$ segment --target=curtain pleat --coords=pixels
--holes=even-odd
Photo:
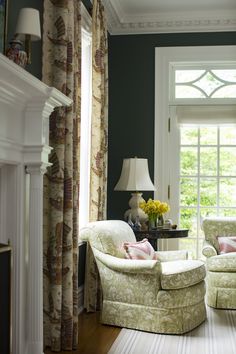
[[[56,109],[50,116],[49,144],[53,149],[50,156],[51,167],[49,168],[44,180],[44,344],[54,351],[69,350],[76,349],[78,344],[78,227],[79,159],[80,110],[81,38],[81,2],[77,0],[63,0],[57,1],[44,0],[43,47],[43,80],[47,85],[55,87],[68,96],[73,99],[73,105],[69,107]]]
[[[104,8],[100,0],[93,0],[92,25],[92,113],[91,151],[90,193],[90,221],[102,220],[106,219],[107,182],[107,160],[108,138],[108,56],[107,33],[107,27]],[[100,308],[101,298],[101,290],[100,281],[97,268],[91,249],[88,244],[87,249],[84,305],[87,311],[94,311]]]

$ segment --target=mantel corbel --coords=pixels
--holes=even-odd
[[[44,175],[46,172],[48,167],[49,167],[53,164],[49,163],[42,163],[38,164],[32,164],[26,165],[25,170],[27,174],[34,175]]]

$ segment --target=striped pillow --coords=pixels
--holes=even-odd
[[[231,236],[233,237],[218,237],[219,246],[220,252],[220,254],[223,254],[232,252],[236,252],[236,236]]]
[[[130,243],[132,242],[126,242],[122,244],[123,248],[125,251],[126,258],[136,260],[156,260],[156,254],[152,246],[148,241],[146,238],[141,241],[137,242]]]

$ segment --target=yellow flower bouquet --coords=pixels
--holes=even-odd
[[[147,202],[141,202],[139,206],[148,216],[149,221],[154,222],[156,222],[157,218],[162,217],[163,219],[163,214],[167,213],[170,209],[169,205],[165,202],[161,202],[160,200],[154,200],[150,198]]]

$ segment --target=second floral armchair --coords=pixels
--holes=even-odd
[[[236,242],[235,245],[235,252],[233,248],[233,240],[236,235],[236,217],[227,218],[220,217],[210,218],[211,217],[203,219],[202,228],[205,235],[205,242],[203,248],[203,254],[206,258],[207,276],[207,294],[206,299],[208,305],[215,308],[232,309],[236,309]]]

